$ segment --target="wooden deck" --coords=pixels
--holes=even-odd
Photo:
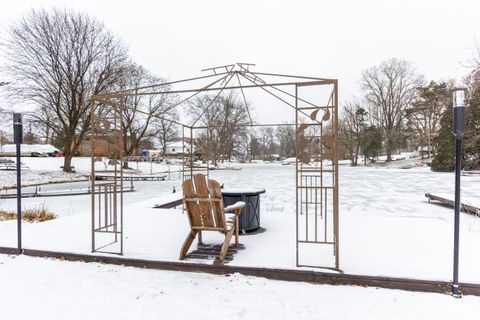
[[[124,174],[123,176],[123,180],[126,181],[162,181],[166,180],[167,176],[167,174],[160,174],[147,175],[131,174]],[[108,174],[95,174],[96,180],[99,180],[112,181],[116,179],[114,175]],[[119,176],[116,177],[119,178]]]
[[[186,259],[197,259],[201,260],[214,261],[214,264],[221,264],[219,257],[222,245],[220,244],[199,244],[196,249],[190,252],[186,255]],[[234,255],[240,250],[245,249],[244,245],[240,244],[237,246],[230,244],[226,255],[224,259],[224,265],[234,260]]]

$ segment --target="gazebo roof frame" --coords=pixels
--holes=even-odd
[[[337,85],[338,79],[332,79],[304,76],[250,71],[250,67],[256,65],[249,63],[234,63],[234,64],[219,66],[200,70],[203,72],[212,72],[212,74],[161,83],[100,94],[95,95],[91,97],[91,103],[100,103],[123,109],[132,109],[114,100],[131,96],[167,95],[171,94],[194,93],[169,108],[173,109],[188,101],[201,93],[210,92],[218,92],[206,108],[205,112],[224,91],[239,89],[247,111],[249,119],[249,124],[239,124],[238,127],[279,126],[292,126],[295,124],[285,123],[254,123],[249,109],[244,89],[259,88],[290,107],[296,110],[296,106],[288,102],[276,93],[284,94],[295,99],[295,95],[289,93],[278,87],[293,86],[299,87],[321,85]],[[202,87],[182,90],[158,90],[158,88],[183,83],[190,83],[199,80],[213,78],[215,77],[219,78],[214,81]],[[157,114],[152,116],[156,118],[188,128],[199,129],[213,128],[210,126],[200,126],[196,124],[203,114],[203,112],[193,123],[189,124],[162,116]],[[310,106],[311,110],[327,109],[332,100],[334,94],[332,90],[328,103],[325,105],[318,105],[307,100],[297,97],[298,100]],[[266,82],[262,76],[291,79],[295,81]],[[303,110],[309,109],[304,107],[299,112],[308,117],[312,117]],[[230,81],[235,77],[238,85],[229,85]],[[241,78],[251,83],[246,85],[241,82]],[[140,110],[135,111],[142,114],[148,114],[147,112]],[[320,125],[322,121],[314,120]]]

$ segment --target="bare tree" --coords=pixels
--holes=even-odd
[[[42,123],[58,137],[62,137],[62,143],[65,154],[64,171],[71,172],[71,161],[90,127],[90,115],[89,100],[92,95],[102,93],[116,85],[122,74],[120,70],[126,59],[126,50],[114,36],[105,29],[104,25],[86,14],[54,9],[51,13],[44,10],[33,10],[10,27],[5,44],[5,52],[7,59],[5,70],[12,82],[10,96],[15,99],[22,99],[37,104],[40,108],[35,114],[36,120]]]
[[[347,102],[344,107],[343,112],[343,116],[340,122],[340,128],[339,132],[341,143],[342,143],[352,162],[352,166],[356,166],[358,163],[358,158],[360,153],[360,149],[363,144],[364,137],[367,126],[367,113],[358,101],[351,102]]]
[[[272,153],[272,149],[274,148],[274,129],[271,127],[261,127],[259,131],[259,133],[258,137],[260,141],[259,141],[261,145],[261,150],[260,150],[262,158],[262,160],[267,160],[267,155],[271,153]]]
[[[243,101],[238,98],[234,92],[230,92],[229,94],[221,97],[220,99],[221,111],[219,119],[221,124],[220,131],[219,129],[221,154],[230,160],[234,152],[237,148],[239,144],[239,140],[241,136],[241,133],[245,131],[244,125],[248,124],[249,120],[247,111],[247,107]]]
[[[52,130],[52,120],[56,118],[56,113],[50,107],[40,106],[35,111],[30,114],[29,120],[31,124],[35,125],[37,130],[40,134],[41,139],[45,144],[55,142],[59,139],[55,139],[58,134]],[[61,144],[56,146],[63,149],[64,146]],[[56,131],[59,132],[59,130]]]
[[[154,124],[155,136],[158,137],[162,151],[162,154],[165,155],[166,153],[166,149],[168,142],[174,141],[179,139],[179,132],[177,126],[174,122],[167,120],[168,119],[172,120],[177,121],[179,116],[175,108],[172,108],[168,106],[159,111],[164,115],[161,119],[157,119]]]
[[[12,141],[12,133],[13,129],[12,120],[12,113],[6,110],[0,108],[0,148],[5,144],[11,143]],[[7,128],[12,128],[9,132]],[[8,125],[10,122],[10,126]]]
[[[416,89],[421,83],[421,77],[417,75],[411,63],[393,58],[367,70],[362,73],[361,82],[361,86],[364,91],[369,114],[375,124],[383,130],[387,157],[387,161],[391,161],[392,152],[399,138],[400,130],[405,119],[405,110],[412,105],[416,97]]]
[[[122,111],[122,128],[124,155],[127,156],[133,155],[139,147],[142,139],[151,138],[155,136],[157,132],[156,128],[158,123],[172,107],[171,99],[169,95],[132,95],[121,98],[121,104],[127,107]],[[130,62],[124,69],[119,89],[134,89],[134,92],[138,92],[138,88],[154,84],[161,84],[164,80],[153,76],[141,66],[135,64]],[[161,90],[167,90],[168,88],[160,86]],[[124,166],[128,166],[127,161]]]
[[[293,157],[295,154],[295,140],[296,136],[294,128],[289,126],[278,126],[275,131],[275,135],[279,145],[279,152],[280,156],[285,157]]]
[[[7,124],[10,119],[11,112],[5,110],[0,107],[0,149],[2,145],[10,142],[10,139],[7,138],[11,135],[5,130],[8,128],[8,124]],[[0,87],[6,86],[9,83],[5,82],[1,82],[0,80]]]
[[[250,163],[252,160],[256,160],[256,156],[260,154],[260,144],[257,137],[253,134],[252,134],[249,145],[248,152],[248,156],[250,160]]]
[[[214,165],[216,165],[219,152],[219,138],[217,125],[219,125],[219,113],[220,107],[218,101],[214,101],[214,97],[207,95],[203,95],[197,97],[186,106],[187,110],[186,111],[199,121],[204,126],[208,128],[200,133],[195,142],[195,146],[197,151],[210,158],[214,161]]]
[[[464,80],[464,81],[467,86],[469,90],[467,91],[472,92],[477,89],[480,84],[480,44],[477,38],[475,41],[475,45],[472,51],[472,57],[465,67],[469,68],[471,70],[470,72]]]
[[[244,130],[243,125],[247,124],[249,119],[245,104],[236,96],[233,91],[227,95],[217,97],[217,98],[206,95],[198,98],[190,105],[190,112],[207,128],[207,132],[202,136],[200,140],[209,141],[208,143],[203,143],[203,151],[209,153],[216,166],[217,159],[231,158],[235,150],[238,146]]]

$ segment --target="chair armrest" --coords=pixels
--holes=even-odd
[[[231,205],[224,208],[224,212],[226,212],[235,211],[235,210],[244,208],[246,205],[246,203],[242,201],[235,202],[237,203]]]
[[[183,200],[187,202],[191,201],[198,202],[218,202],[223,201],[222,199],[218,198],[200,198],[196,197],[194,198],[184,198]]]

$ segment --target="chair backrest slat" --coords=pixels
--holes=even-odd
[[[191,226],[202,226],[202,222],[200,216],[200,208],[197,201],[185,201],[185,205],[187,212],[189,220]],[[192,180],[185,180],[182,186],[184,197],[185,198],[191,198],[196,196]]]
[[[212,207],[210,202],[201,201],[199,202],[200,212],[201,219],[204,227],[215,227],[215,222],[212,213]],[[198,174],[193,177],[196,195],[199,198],[210,199],[207,186],[207,182],[205,176]]]
[[[220,185],[217,181],[208,179],[208,185],[209,191],[211,198],[218,199],[220,199],[220,201],[212,202],[213,215],[215,219],[217,228],[218,227],[224,227],[225,229],[226,224],[224,211],[223,198]]]
[[[211,228],[217,230],[220,228],[226,232],[227,228],[226,220],[224,215],[223,198],[220,186],[218,182],[214,180],[207,180],[204,175],[199,174],[194,176],[192,180],[187,180],[183,183],[182,187],[184,194],[184,201],[191,227],[200,227],[204,229]]]

